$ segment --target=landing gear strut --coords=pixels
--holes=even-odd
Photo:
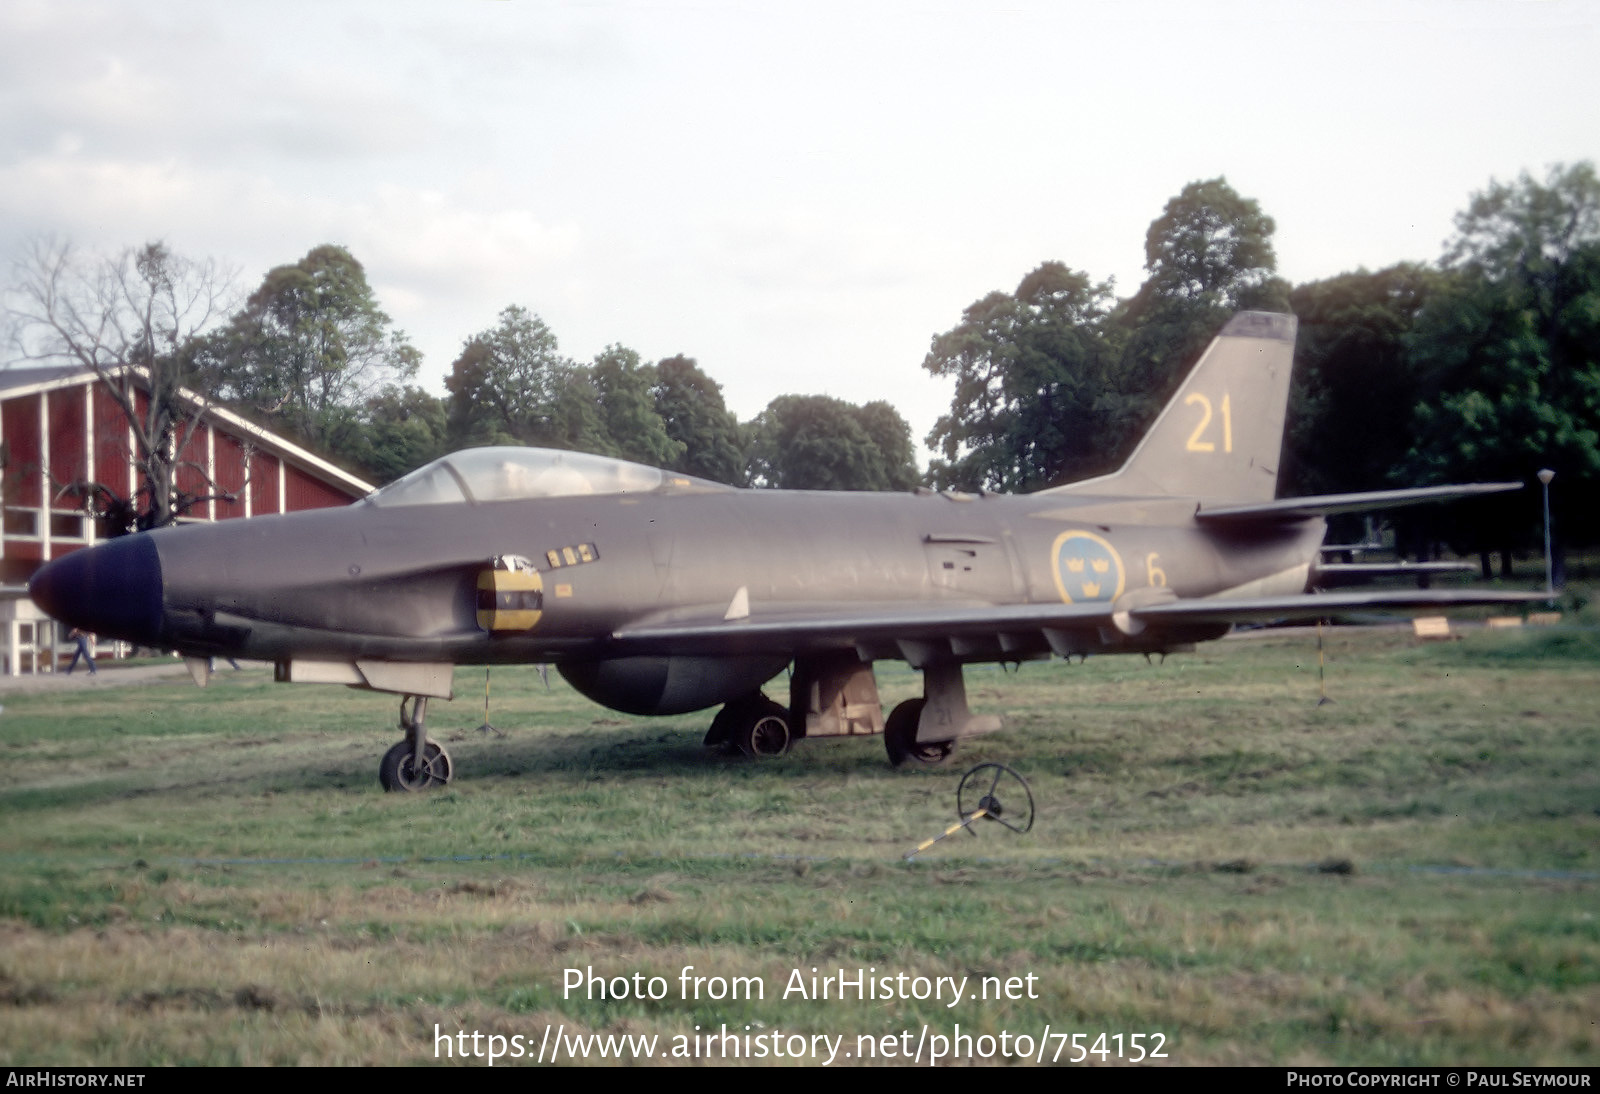
[[[427,738],[424,724],[427,696],[411,695],[402,697],[400,708],[400,727],[407,737],[390,748],[380,762],[379,778],[384,790],[392,792],[409,792],[445,786],[452,778],[452,764],[449,755],[441,745]],[[408,701],[412,704],[408,715],[407,706]]]

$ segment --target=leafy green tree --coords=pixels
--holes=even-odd
[[[1114,453],[1120,462],[1227,320],[1238,310],[1288,310],[1288,285],[1274,275],[1276,261],[1272,240],[1275,224],[1254,199],[1244,198],[1221,177],[1188,184],[1148,229],[1145,245],[1147,278],[1135,296],[1118,308],[1113,325],[1120,355],[1116,384],[1121,396],[1116,407],[1118,445]]]
[[[1418,315],[1443,280],[1437,271],[1418,264],[1401,264],[1375,272],[1359,271],[1295,287],[1289,303],[1300,322],[1283,466],[1280,470],[1280,492],[1286,496],[1382,489],[1391,485],[1392,472],[1403,460],[1410,445],[1411,419],[1421,386],[1409,354],[1409,339]]]
[[[918,478],[911,450],[909,425],[887,402],[878,401],[861,408],[828,396],[785,395],[774,399],[749,428],[752,437],[751,478],[758,485],[790,489],[837,490],[908,490]]]
[[[497,325],[468,339],[447,377],[448,434],[452,447],[489,444],[519,444],[607,453],[609,448],[598,406],[598,393],[587,370],[560,354],[557,339],[539,317],[514,304],[501,312]]]
[[[446,379],[449,435],[452,447],[497,443],[527,443],[527,437],[534,432],[549,432],[548,415],[557,375],[573,365],[559,354],[558,340],[541,319],[516,304],[503,309],[496,326],[476,334],[465,343]]]
[[[886,489],[895,490],[909,490],[916,486],[920,478],[910,425],[888,401],[876,400],[863,405],[855,413],[856,420],[879,453]]]
[[[686,445],[668,435],[666,424],[658,410],[653,390],[656,380],[656,369],[642,363],[638,353],[621,345],[611,345],[597,356],[590,369],[592,380],[598,395],[601,424],[609,442],[609,454],[654,467],[670,467],[684,456]]]
[[[657,365],[653,393],[657,411],[665,425],[667,437],[683,446],[683,453],[665,466],[669,469],[724,483],[742,485],[747,481],[746,458],[747,441],[735,416],[726,408],[719,385],[703,372],[694,360],[680,355],[663,360]]]
[[[354,434],[342,453],[381,486],[445,454],[447,450],[447,417],[443,400],[415,386],[391,386],[368,401]]]
[[[1134,297],[1111,306],[1111,287],[1051,261],[1026,276],[1014,294],[993,293],[966,309],[961,325],[935,338],[923,367],[956,381],[951,413],[939,420],[927,441],[939,454],[928,475],[938,485],[1016,491],[1031,490],[1111,470],[1123,460],[1208,343],[1237,309],[1286,309],[1288,286],[1274,275],[1273,223],[1254,200],[1243,197],[1220,178],[1188,185],[1152,224],[1146,238],[1146,280]]]
[[[1149,275],[1141,294],[1153,299],[1184,300],[1229,312],[1258,307],[1272,296],[1270,285],[1275,268],[1275,254],[1271,240],[1276,225],[1255,200],[1242,197],[1222,177],[1190,184],[1166,206],[1162,216],[1152,223],[1146,235],[1146,269]]]
[[[956,381],[951,413],[939,419],[926,441],[942,456],[930,467],[930,477],[941,487],[1011,491],[1033,490],[1102,470],[1103,430],[1098,408],[1105,391],[1107,355],[1103,329],[1111,288],[1057,262],[1047,262],[1026,276],[1012,295],[995,291],[967,308],[958,327],[935,337],[922,366],[936,376],[950,376]]]
[[[1492,180],[1487,190],[1472,197],[1467,209],[1456,217],[1457,234],[1447,247],[1445,266],[1476,269],[1495,281],[1509,281],[1536,294],[1553,292],[1559,270],[1580,250],[1600,239],[1600,181],[1592,162],[1553,166],[1542,184],[1525,172],[1514,185]],[[1551,298],[1547,295],[1540,301],[1548,312]]]
[[[1569,497],[1593,497],[1600,480],[1600,186],[1591,163],[1553,169],[1542,184],[1525,174],[1514,186],[1497,183],[1474,197],[1457,221],[1457,233],[1446,254],[1448,280],[1419,313],[1410,349],[1422,386],[1412,425],[1413,442],[1400,474],[1432,482],[1486,479],[1530,481],[1540,467],[1555,469]],[[1516,497],[1482,508],[1468,531],[1481,545],[1492,540],[1503,552],[1537,537],[1538,508]],[[1594,535],[1593,505],[1568,505],[1566,531]]]
[[[420,355],[379,306],[359,262],[345,248],[329,244],[316,247],[297,263],[273,268],[226,329],[206,344],[201,355],[213,375],[219,395],[315,446],[326,447],[333,436],[359,414],[361,406],[388,386],[412,378],[420,366]]]

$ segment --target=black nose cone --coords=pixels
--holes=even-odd
[[[100,546],[79,550],[46,565],[29,582],[30,597],[50,616],[100,636],[156,645],[162,622],[163,581],[156,545],[146,533],[110,540]]]

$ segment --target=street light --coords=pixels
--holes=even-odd
[[[1546,468],[1537,472],[1537,477],[1542,484],[1543,492],[1545,553],[1547,584],[1547,591],[1553,598],[1553,559],[1551,543],[1551,526],[1549,492],[1549,485],[1556,474],[1553,470]]]

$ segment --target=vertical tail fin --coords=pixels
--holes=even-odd
[[[1275,496],[1297,323],[1293,315],[1244,311],[1234,316],[1210,345],[1122,468],[1111,474],[1059,487],[1049,492],[1152,497],[1186,497],[1252,501],[1270,500]]]

